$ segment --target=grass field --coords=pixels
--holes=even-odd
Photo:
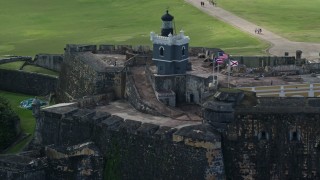
[[[53,76],[58,76],[59,74],[59,73],[48,69],[37,66],[31,65],[25,65],[22,70],[28,72],[33,72],[38,73],[45,74]],[[0,64],[0,69],[17,70],[19,70],[24,63],[24,61],[16,61],[18,62],[13,62],[2,64]]]
[[[78,43],[91,44],[136,44],[151,45],[149,35],[151,30],[160,33],[161,21],[160,17],[164,14],[167,7],[169,7],[170,12],[175,18],[176,31],[183,29],[187,35],[191,38],[190,45],[195,46],[218,47],[225,49],[228,53],[246,55],[250,54],[259,55],[265,54],[265,49],[269,46],[266,43],[252,37],[226,24],[216,20],[181,0],[133,0],[129,1],[121,0],[116,1],[106,0],[57,0],[53,1],[33,0],[12,0],[0,2],[0,24],[1,28],[0,33],[0,56],[8,54],[33,56],[37,53],[62,53],[66,44]]]
[[[22,66],[24,63],[24,61],[16,61],[18,62],[13,62],[2,64],[0,64],[0,68],[3,69],[15,70],[19,70]]]
[[[20,118],[20,120],[21,128],[22,132],[31,134],[33,135],[35,127],[35,120],[32,115],[32,111],[21,108],[20,107],[20,102],[24,100],[33,97],[29,95],[20,94],[18,93],[14,93],[3,91],[0,90],[0,96],[5,97],[9,102],[14,111],[17,113]],[[8,150],[7,153],[15,153],[20,151],[32,138],[32,136],[29,137],[20,143],[13,147]]]
[[[319,33],[320,29],[320,25],[319,21],[320,17],[319,9],[320,5],[320,0],[310,0],[306,1],[296,0],[265,0],[261,1],[253,0],[218,0],[218,6],[222,7],[233,12],[238,15],[250,21],[267,28],[267,29],[294,41],[311,42],[320,42],[320,38]]]

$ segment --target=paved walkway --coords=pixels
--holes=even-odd
[[[289,56],[295,56],[296,50],[302,50],[302,58],[312,59],[316,59],[320,58],[320,43],[315,43],[295,42],[291,41],[271,32],[264,28],[260,26],[262,30],[262,34],[255,34],[254,30],[259,26],[237,16],[219,7],[215,7],[210,4],[205,0],[205,7],[201,7],[200,2],[202,0],[185,0],[185,1],[203,11],[206,13],[239,29],[250,34],[251,35],[259,38],[272,44],[271,48],[268,49],[267,52],[272,55],[279,56],[283,56],[285,52],[289,52]]]

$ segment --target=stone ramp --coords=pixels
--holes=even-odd
[[[170,107],[167,106],[158,100],[156,96],[152,86],[145,73],[145,66],[142,66],[138,67],[134,67],[130,68],[136,89],[137,89],[142,101],[149,106],[155,109],[161,114],[165,116],[170,117],[177,120],[186,121],[200,121],[201,119],[200,117],[194,114],[188,113],[176,108]]]

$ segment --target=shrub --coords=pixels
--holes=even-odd
[[[10,145],[20,132],[20,120],[18,116],[16,114],[11,108],[8,101],[4,98],[0,96],[0,150]]]

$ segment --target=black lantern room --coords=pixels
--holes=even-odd
[[[161,17],[162,21],[161,36],[168,36],[170,33],[173,34],[173,24],[172,19],[173,21],[174,17],[168,13],[168,9],[166,12],[166,14],[165,14]]]

